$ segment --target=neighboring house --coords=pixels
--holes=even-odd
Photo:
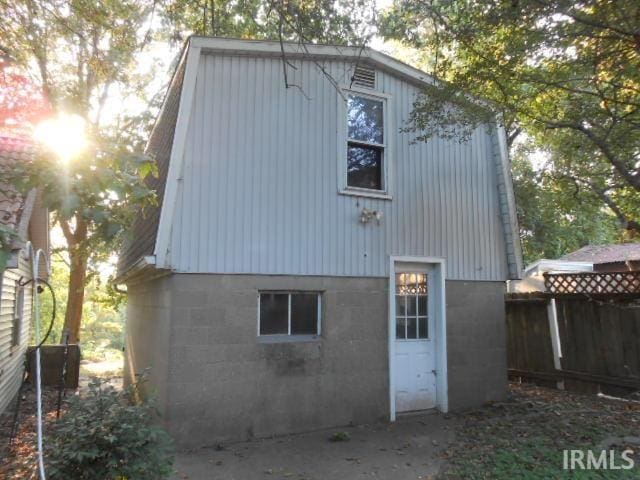
[[[25,249],[26,241],[31,241],[34,248],[49,252],[49,222],[47,209],[42,205],[37,190],[31,190],[26,196],[21,194],[11,185],[3,181],[18,163],[33,161],[36,151],[34,144],[28,139],[0,135],[0,224],[14,231],[18,236],[12,246],[12,251],[4,270],[0,269],[0,412],[4,411],[15,396],[22,380],[26,349],[30,339],[30,330],[33,286],[31,261]],[[46,274],[46,268],[42,267],[40,276]]]
[[[394,418],[398,413],[435,408],[445,412],[505,398],[506,370],[504,303],[505,280],[519,277],[521,262],[514,201],[504,131],[498,123],[479,127],[468,142],[437,138],[425,143],[413,143],[414,135],[403,131],[420,88],[434,81],[426,74],[369,48],[284,45],[285,61],[279,43],[192,37],[186,47],[149,140],[148,151],[158,160],[159,176],[151,182],[158,192],[159,206],[139,215],[120,261],[118,282],[128,285],[126,372],[129,381],[148,366],[163,420],[180,444],[199,444]]]
[[[554,260],[541,259],[535,262],[525,268],[521,279],[508,281],[508,289],[509,293],[519,293],[541,291],[545,291],[544,273],[578,273],[585,272],[608,273],[635,271],[640,271],[640,243],[623,243],[625,244],[588,245]]]
[[[589,262],[558,259],[554,260],[541,259],[527,266],[524,270],[521,279],[507,281],[507,291],[511,293],[544,292],[546,289],[544,279],[544,273],[570,273],[589,272],[593,271],[593,263]]]
[[[624,244],[594,245],[588,245],[574,252],[565,255],[560,259],[567,261],[589,262],[593,264],[593,271],[598,272],[613,272],[636,271],[640,270],[640,243],[622,243]]]

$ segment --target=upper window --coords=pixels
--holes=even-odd
[[[352,187],[371,190],[385,191],[385,135],[384,131],[385,101],[371,96],[348,92],[347,99],[347,187]]]
[[[14,313],[12,327],[12,341],[11,345],[14,347],[19,345],[21,338],[21,333],[23,321],[24,309],[24,287],[17,285],[16,292],[16,298],[14,306]]]
[[[320,335],[321,307],[321,294],[316,292],[260,292],[259,297],[259,335],[263,336],[272,335],[303,336]]]

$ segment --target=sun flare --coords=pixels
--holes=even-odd
[[[87,145],[86,132],[86,124],[83,118],[74,114],[59,114],[58,116],[43,121],[37,125],[34,131],[34,139],[41,142],[56,153],[62,161],[67,162],[76,156],[85,149]]]

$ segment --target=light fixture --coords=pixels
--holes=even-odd
[[[383,212],[376,210],[371,210],[364,207],[363,208],[360,215],[360,222],[364,224],[368,223],[375,218],[379,226],[383,216]]]

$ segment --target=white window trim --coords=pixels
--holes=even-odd
[[[257,297],[257,337],[261,343],[276,343],[285,342],[308,341],[314,341],[321,338],[322,316],[322,304],[323,292],[314,290],[310,291],[294,290],[259,290]],[[262,294],[284,294],[288,295],[288,327],[288,332],[285,334],[260,334],[261,321],[260,310],[260,299]],[[317,329],[316,334],[301,334],[299,335],[291,334],[291,300],[293,294],[316,294],[318,299],[317,310]]]
[[[391,95],[374,90],[345,85],[339,86],[340,91],[337,97],[338,130],[337,135],[337,160],[338,190],[339,194],[388,200],[392,200],[392,192],[391,187],[393,183],[392,170],[393,132],[394,130],[390,113],[392,99]],[[383,131],[382,176],[383,190],[368,189],[348,186],[347,181],[347,151],[348,137],[347,114],[347,95],[351,93],[383,102]],[[378,146],[380,144],[371,144]]]
[[[11,348],[14,349],[19,347],[22,341],[22,333],[24,318],[25,296],[25,287],[16,282],[15,298],[11,332]]]

